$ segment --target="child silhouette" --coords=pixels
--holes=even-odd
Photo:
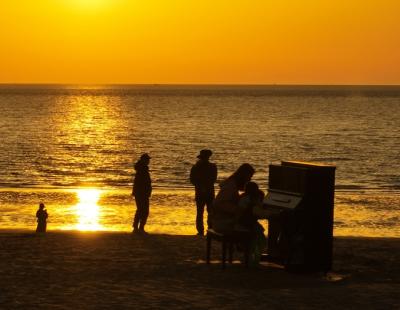
[[[248,182],[245,187],[245,191],[240,197],[238,205],[239,212],[237,221],[236,228],[244,228],[251,232],[250,249],[250,264],[254,266],[258,265],[260,260],[262,251],[266,245],[266,239],[264,233],[264,228],[258,222],[257,217],[253,213],[254,208],[258,205],[262,204],[264,196],[264,194],[259,188],[257,184],[253,182]]]
[[[44,204],[42,203],[40,203],[39,208],[36,213],[37,221],[37,227],[36,232],[39,233],[45,233],[46,231],[48,214]]]

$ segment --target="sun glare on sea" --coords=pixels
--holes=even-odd
[[[98,204],[102,191],[97,189],[80,189],[76,191],[79,201],[76,207],[76,213],[78,218],[78,222],[75,228],[82,231],[90,231],[103,230],[102,226],[99,222],[100,208]]]

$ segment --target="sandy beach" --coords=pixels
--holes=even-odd
[[[290,274],[277,265],[264,263],[257,268],[247,268],[237,260],[225,270],[221,270],[219,243],[213,249],[213,260],[211,265],[205,264],[205,239],[197,236],[162,235],[134,235],[127,233],[107,233],[53,232],[40,236],[27,232],[1,232],[0,237],[0,309],[7,309],[190,309],[360,309],[398,309],[400,305],[398,294],[400,290],[400,239],[339,237],[334,240],[334,271],[326,276],[321,274]]]

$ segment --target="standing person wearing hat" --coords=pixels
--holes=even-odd
[[[132,194],[135,198],[136,206],[137,207],[133,222],[133,232],[145,233],[144,229],[149,213],[149,199],[151,195],[152,190],[151,181],[149,170],[150,156],[146,153],[141,155],[139,160],[135,163],[134,167],[136,171],[133,184]]]
[[[208,161],[212,154],[212,150],[205,149],[200,151],[200,154],[196,157],[199,159],[196,163],[191,169],[190,174],[190,181],[195,187],[195,198],[197,210],[196,221],[196,228],[199,235],[204,235],[204,226],[203,221],[204,207],[207,206],[207,223],[210,228],[210,216],[211,206],[215,196],[214,184],[217,179],[217,165]]]

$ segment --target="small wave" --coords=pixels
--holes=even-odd
[[[354,190],[367,189],[367,187],[359,185],[337,185],[336,184],[335,189],[340,190]]]
[[[125,154],[126,152],[126,150],[113,150],[101,149],[97,151],[99,152],[98,153],[110,155],[118,155]]]
[[[329,162],[344,161],[349,161],[353,160],[353,159],[345,157],[315,157],[317,158],[312,158],[311,161],[323,162],[325,161]]]
[[[39,171],[46,173],[50,175],[54,175],[73,176],[81,176],[86,175],[86,172],[84,171],[78,171],[66,170],[54,169],[40,168],[39,166]]]
[[[0,188],[20,188],[21,186],[20,184],[6,183],[2,183],[4,182],[0,183]]]
[[[132,177],[132,173],[128,171],[116,169],[99,168],[94,168],[96,169],[88,169],[87,172],[92,173],[109,174],[119,177],[117,176],[122,176],[127,177],[125,176]]]
[[[378,188],[384,189],[391,190],[400,190],[400,184],[395,184],[391,185],[383,185]]]

